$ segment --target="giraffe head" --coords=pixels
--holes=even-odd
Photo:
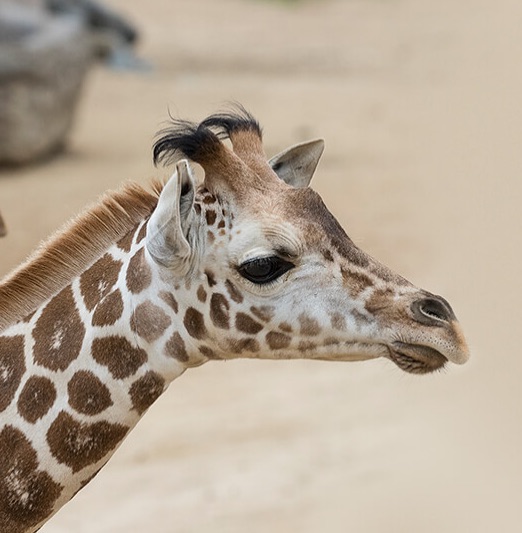
[[[146,246],[148,253],[160,270],[163,281],[178,289],[176,297],[186,309],[183,322],[188,335],[190,348],[210,358],[254,357],[259,358],[305,358],[335,360],[358,360],[387,357],[407,372],[424,373],[439,369],[448,361],[460,364],[468,360],[468,349],[455,315],[446,300],[416,287],[375,260],[355,245],[323,203],[319,195],[308,186],[323,150],[323,141],[317,140],[292,147],[268,161],[263,151],[260,125],[241,107],[232,113],[213,115],[198,125],[178,120],[161,135],[154,148],[155,162],[176,162],[176,170],[162,192],[157,206],[148,224]],[[203,183],[196,186],[188,161],[178,159],[179,155],[200,164],[206,173]]]

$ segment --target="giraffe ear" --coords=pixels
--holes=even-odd
[[[311,180],[324,149],[324,140],[319,139],[298,144],[289,148],[270,159],[269,164],[276,174],[287,184],[297,188],[303,188],[308,186]]]
[[[185,274],[190,266],[191,248],[187,239],[188,230],[193,219],[193,210],[195,183],[187,160],[181,160],[176,163],[176,170],[162,190],[157,206],[148,222],[146,242],[147,250],[154,260],[161,265],[173,269],[180,274]]]

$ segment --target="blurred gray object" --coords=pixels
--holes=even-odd
[[[1,237],[5,236],[7,232],[6,229],[1,213],[0,215],[0,237]]]
[[[73,122],[74,114],[86,73],[95,58],[103,58],[112,66],[120,68],[143,68],[143,64],[135,58],[131,48],[137,38],[137,31],[117,14],[90,0],[0,0],[0,164],[23,164],[53,154],[62,148]]]

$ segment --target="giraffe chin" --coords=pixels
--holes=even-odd
[[[446,357],[438,351],[430,347],[420,345],[404,343],[397,341],[388,347],[389,351],[389,358],[400,368],[408,373],[417,374],[426,374],[443,368],[448,361]]]

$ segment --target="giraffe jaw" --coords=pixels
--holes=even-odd
[[[401,370],[414,374],[426,374],[443,368],[449,359],[436,349],[423,345],[396,341],[389,344],[380,342],[374,343],[356,342],[344,343],[337,346],[342,349],[342,355],[336,354],[331,345],[325,348],[328,350],[326,356],[325,350],[315,350],[314,353],[306,354],[305,357],[318,360],[357,361],[362,361],[384,357],[389,359],[395,363]]]
[[[432,347],[416,344],[411,344],[398,341],[392,343],[388,348],[389,353],[388,357],[400,368],[408,373],[417,374],[426,374],[443,368],[448,361],[444,355]]]

